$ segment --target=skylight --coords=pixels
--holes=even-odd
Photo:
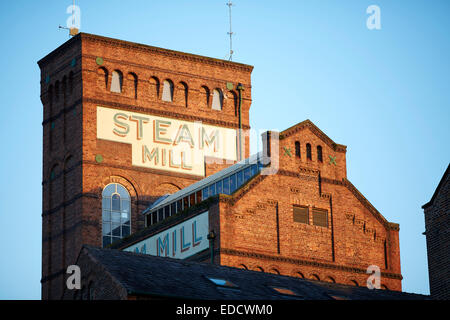
[[[276,287],[272,287],[272,289],[283,295],[299,296],[295,293],[295,292],[291,290],[286,288]]]
[[[212,278],[208,277],[209,280],[218,286],[223,287],[234,288],[238,288],[238,286],[231,282],[227,280],[216,278]]]

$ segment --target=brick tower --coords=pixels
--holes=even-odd
[[[249,155],[248,138],[241,137],[238,128],[249,129],[249,110],[251,103],[251,78],[252,66],[87,34],[80,33],[50,53],[38,62],[41,72],[41,98],[43,105],[43,149],[42,264],[42,299],[60,299],[64,290],[67,266],[74,263],[82,245],[104,246],[139,230],[144,226],[142,211],[160,196],[179,190]]]

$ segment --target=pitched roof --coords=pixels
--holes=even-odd
[[[430,201],[422,206],[423,210],[424,209],[433,204],[436,197],[438,195],[441,188],[444,184],[448,177],[450,173],[450,164],[449,164],[437,187]]]
[[[101,264],[111,276],[125,288],[129,295],[136,295],[169,298],[229,300],[286,299],[329,300],[334,299],[377,300],[392,300],[429,299],[429,296],[384,290],[371,290],[367,288],[322,282],[229,267],[205,263],[174,259],[94,247],[85,245],[81,253],[93,257],[92,261]],[[294,295],[278,293],[274,288],[279,288],[292,291]],[[234,286],[221,285],[220,280],[227,281],[233,284]],[[209,279],[219,279],[219,285],[215,283]]]
[[[323,141],[330,146],[333,150],[341,152],[346,152],[346,146],[336,143],[330,138],[321,130],[311,121],[311,120],[307,119],[303,121],[284,130],[280,134],[280,140],[290,136],[303,129],[308,128],[315,134]]]

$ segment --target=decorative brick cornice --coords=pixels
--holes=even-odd
[[[80,33],[79,35],[82,41],[87,40],[93,42],[97,42],[119,47],[131,49],[149,53],[152,53],[178,59],[207,64],[224,68],[249,72],[253,71],[253,66],[240,63],[203,56],[183,52],[166,49],[142,44],[121,40],[85,33]]]
[[[296,259],[280,256],[275,256],[263,254],[252,252],[242,251],[233,249],[225,248],[220,249],[221,254],[226,254],[236,256],[246,257],[266,260],[271,261],[276,261],[308,266],[344,271],[354,273],[366,274],[366,269],[356,267],[337,264],[326,263],[312,260],[302,259]],[[381,275],[384,277],[393,279],[402,280],[403,278],[401,274],[391,273],[385,272],[381,272]]]
[[[133,105],[114,102],[99,99],[87,98],[83,98],[83,102],[110,107],[110,108],[130,111],[156,115],[157,116],[162,116],[171,118],[176,119],[180,119],[188,121],[201,121],[202,123],[206,123],[219,126],[231,128],[239,128],[238,123],[229,122],[215,119],[205,118],[193,115],[186,115],[171,111],[156,109],[148,108],[140,106]],[[243,125],[243,129],[250,129],[250,126],[247,125]]]
[[[315,135],[323,141],[335,151],[340,152],[346,152],[346,145],[337,144],[323,132],[313,123],[308,119],[307,119],[281,132],[279,138],[281,140],[293,135],[298,132],[305,129],[305,128],[309,128]]]
[[[299,168],[300,173],[292,171],[281,169],[279,169],[277,173],[281,175],[286,176],[293,177],[305,180],[313,181],[318,180],[319,171],[317,170],[310,169],[306,168]]]
[[[109,58],[103,58],[105,63],[111,63],[115,64],[115,69],[119,65],[124,65],[129,67],[149,70],[160,73],[169,74],[185,77],[188,79],[192,79],[192,78],[219,83],[221,83],[224,87],[228,81],[225,79],[219,79],[211,77],[190,73],[177,71],[176,69],[167,69],[154,66],[145,65],[139,63],[120,60]],[[97,56],[88,54],[83,54],[82,57],[84,59],[90,59],[95,60]],[[248,89],[252,87],[250,83],[241,82],[243,86]],[[96,73],[96,71],[91,69],[83,69],[82,72],[89,72]],[[148,82],[148,79],[143,79],[138,75],[140,82]],[[194,89],[189,86],[189,90],[193,90],[198,91],[198,89]],[[252,100],[246,97],[243,97],[243,100]],[[103,65],[103,67],[107,67],[107,65]]]

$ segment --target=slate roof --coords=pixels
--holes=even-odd
[[[230,267],[141,254],[110,249],[99,248],[85,245],[82,252],[93,258],[92,260],[100,264],[127,290],[129,295],[148,296],[167,298],[174,298],[212,300],[273,300],[290,299],[323,300],[341,299],[360,300],[415,300],[430,299],[430,296],[385,290],[370,290],[364,287],[356,287],[345,285],[328,283],[241,269]],[[232,283],[237,287],[227,287],[217,285],[207,278],[221,279]],[[295,295],[280,294],[273,287],[291,290]]]

